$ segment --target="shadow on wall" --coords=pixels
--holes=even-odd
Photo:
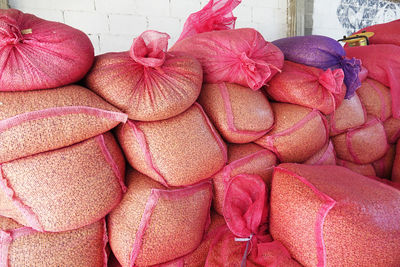
[[[349,35],[362,28],[375,24],[388,22],[400,18],[400,1],[364,0],[341,0],[336,13],[339,21],[346,32]]]

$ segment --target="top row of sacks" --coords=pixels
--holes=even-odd
[[[218,83],[223,82],[234,83],[257,90],[267,83],[283,66],[284,55],[274,44],[267,42],[255,29],[239,29],[232,31],[215,31],[196,34],[186,27],[178,42],[167,52],[169,34],[152,31],[146,31],[134,40],[130,51],[114,53],[109,53],[94,57],[93,47],[88,37],[80,31],[64,24],[44,20],[14,9],[0,10],[0,46],[2,50],[0,57],[0,66],[3,71],[0,80],[0,91],[22,91],[55,88],[77,82],[84,78],[85,85],[125,113],[133,120],[152,121],[166,119],[177,115],[188,109],[196,100],[200,93],[203,81],[207,83]]]

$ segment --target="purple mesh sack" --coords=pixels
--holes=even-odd
[[[298,63],[323,69],[337,69],[341,68],[344,72],[345,75],[344,80],[347,90],[345,98],[349,99],[361,85],[358,75],[361,69],[361,61],[355,58],[350,59],[345,57],[346,55],[345,51],[341,45],[335,40],[326,36],[312,35],[310,36],[302,36],[290,37],[277,40],[272,43],[278,47],[284,54],[286,60],[292,61]]]

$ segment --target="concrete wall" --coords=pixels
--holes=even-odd
[[[88,34],[93,43],[97,54],[113,51],[121,51],[128,50],[134,38],[147,29],[152,29],[167,33],[171,35],[170,46],[176,41],[179,36],[188,14],[200,10],[209,0],[69,0],[65,1],[59,0],[9,0],[9,6],[25,12],[31,13],[43,18],[68,24],[81,30]],[[287,0],[242,0],[242,4],[233,12],[237,18],[237,28],[244,27],[253,27],[260,31],[267,40],[271,41],[286,36],[286,29]]]

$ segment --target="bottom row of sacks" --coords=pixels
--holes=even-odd
[[[107,216],[107,227],[104,219],[79,229],[59,233],[42,232],[20,225],[8,218],[0,217],[0,267],[27,266],[108,266],[157,266],[161,267],[184,266],[348,266],[400,266],[400,190],[376,178],[363,176],[340,166],[318,166],[289,163],[283,163],[274,168],[270,191],[261,176],[253,174],[239,174],[227,179],[221,216],[211,209],[213,194],[212,181],[208,180],[183,188],[167,188],[133,169],[128,170],[126,179],[127,191],[119,205]],[[112,254],[108,260],[110,252],[107,241],[111,248]]]

